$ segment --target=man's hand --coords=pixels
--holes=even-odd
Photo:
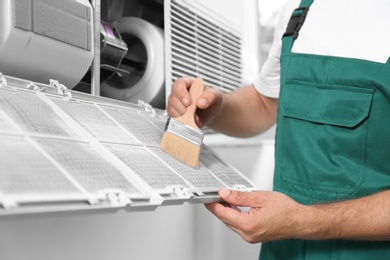
[[[251,193],[222,189],[218,193],[225,202],[224,205],[218,203],[206,204],[207,209],[210,211],[230,228],[241,236],[246,242],[253,243],[261,242],[299,237],[301,232],[305,232],[302,228],[301,220],[305,218],[305,214],[310,213],[306,209],[307,207],[296,202],[282,193],[266,191],[252,192]],[[249,211],[241,211],[238,206],[246,207],[250,207]]]
[[[222,99],[222,94],[219,90],[211,88],[205,86],[205,90],[200,97],[197,102],[197,107],[198,109],[195,116],[195,121],[199,128],[205,125],[211,120],[218,115],[221,109]],[[167,112],[170,117],[178,117],[184,114],[187,108],[190,104],[191,99],[189,93],[189,89],[191,85],[195,79],[190,77],[184,77],[176,80],[173,84],[171,93],[168,99]]]
[[[221,189],[218,194],[225,201],[224,205],[219,203],[207,204],[207,208],[230,228],[236,232],[246,241],[252,243],[286,239],[306,239],[313,240],[336,239],[390,241],[390,190],[383,191],[369,196],[330,203],[305,206],[296,202],[289,197],[281,193],[265,191],[247,193],[231,190]],[[239,210],[238,206],[249,207],[249,211],[243,212]]]

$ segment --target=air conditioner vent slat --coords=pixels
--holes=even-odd
[[[178,17],[179,19],[191,24],[195,26],[196,22],[198,25],[209,29],[205,29],[205,31],[214,31],[215,34],[219,34],[219,33],[223,34],[225,38],[232,40],[234,42],[239,45],[240,43],[240,39],[238,36],[234,35],[228,31],[211,23],[207,20],[200,16],[196,16],[193,12],[184,11],[177,9],[179,8],[172,7],[171,11],[172,13],[172,17]]]
[[[240,53],[241,52],[237,53],[237,49],[241,50],[241,45],[238,45],[234,43],[226,41],[221,38],[217,39],[217,38],[212,39],[211,37],[204,32],[195,32],[189,28],[187,27],[180,27],[176,24],[172,25],[171,25],[173,36],[175,36],[179,35],[185,39],[189,44],[194,43],[206,43],[210,45],[215,48],[220,48],[225,49],[225,51],[231,55],[235,56],[236,58],[240,58]]]
[[[239,78],[240,75],[237,73],[230,74],[222,69],[220,68],[214,68],[206,65],[202,67],[197,68],[199,69],[197,70],[203,74],[211,73],[225,77],[230,80],[238,83],[240,82],[236,79]],[[191,60],[181,57],[183,58],[179,59],[174,57],[172,60],[178,65],[176,66],[190,67],[191,69],[191,65],[195,65],[195,63],[191,62]]]
[[[201,68],[205,69],[205,71],[209,71],[213,73],[217,73],[222,75],[233,80],[240,77],[240,73],[239,71],[235,71],[228,67],[224,66],[211,66],[205,63],[201,66],[198,67]],[[192,66],[196,65],[196,62],[195,62],[190,58],[183,56],[176,55],[172,57],[172,61],[179,63],[179,66]]]
[[[180,38],[176,35],[172,36],[172,46],[177,45],[181,48],[185,49],[192,53],[196,52],[201,54],[206,53],[209,55],[218,59],[219,58],[223,59],[227,61],[232,60],[231,65],[237,64],[241,64],[241,60],[237,57],[233,55],[229,52],[216,49],[217,50],[213,50],[213,49],[209,47],[205,47],[205,45],[203,44],[197,44],[192,41],[192,43],[188,37],[180,33],[176,33],[181,36],[183,37],[181,38]],[[215,51],[218,50],[218,52]]]
[[[195,8],[187,8],[181,1],[171,0],[168,13],[166,33],[168,46],[167,84],[171,84],[178,78],[185,76],[202,77],[206,85],[216,87],[225,92],[229,92],[237,88],[242,86],[242,42],[240,34],[223,25],[217,23],[208,18]]]

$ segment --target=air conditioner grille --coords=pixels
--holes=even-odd
[[[167,84],[171,85],[177,78],[185,76],[202,77],[207,85],[220,88],[223,92],[229,92],[241,86],[242,82],[242,43],[241,36],[209,20],[192,9],[186,7],[177,1],[172,0],[169,6],[169,15],[168,19],[169,24],[166,41],[169,46],[168,52],[169,56],[167,80]]]

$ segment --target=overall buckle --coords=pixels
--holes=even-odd
[[[283,37],[287,37],[291,36],[295,39],[294,40],[298,37],[299,33],[300,30],[306,18],[309,8],[310,7],[300,7],[296,9],[295,9],[291,17],[287,26],[286,32],[283,35]]]

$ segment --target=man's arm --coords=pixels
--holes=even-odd
[[[365,240],[390,240],[390,190],[385,191],[369,196],[356,199],[332,203],[306,206],[298,203],[282,193],[266,191],[247,193],[222,189],[220,195],[227,205],[216,203],[205,205],[209,210],[245,240],[252,243],[286,239],[304,239],[313,240],[336,239]],[[236,206],[250,207],[249,211],[241,212]]]
[[[228,94],[223,94],[222,108],[220,114],[208,124],[209,127],[219,132],[229,135],[239,137],[248,137],[257,135],[265,131],[275,124],[278,104],[278,99],[269,98],[261,94],[252,86],[246,86],[236,90]]]
[[[205,86],[204,91],[197,102],[197,108],[195,120],[199,127],[206,125],[211,128],[219,132],[229,135],[239,137],[248,137],[260,134],[275,124],[277,111],[278,99],[269,98],[261,94],[252,86],[246,86],[229,93],[223,93],[217,89]],[[173,117],[177,117],[184,114],[189,103],[190,98],[188,90],[195,79],[187,77],[176,80],[173,84],[171,93],[168,99],[167,111],[169,116]]]
[[[306,230],[307,234],[304,238],[313,239],[330,239],[334,238],[360,240],[390,240],[390,189],[373,195],[356,199],[320,205],[309,206],[308,209],[309,220],[308,224],[311,228]]]

